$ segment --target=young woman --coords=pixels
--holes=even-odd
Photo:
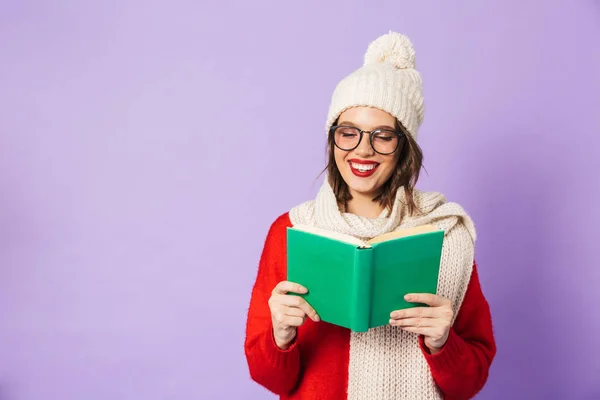
[[[439,193],[415,190],[423,157],[416,140],[424,112],[421,78],[415,67],[415,54],[412,44],[406,36],[391,31],[371,43],[365,55],[364,65],[341,81],[333,93],[327,121],[329,160],[326,179],[315,199],[296,206],[276,219],[268,232],[251,297],[246,331],[245,352],[252,379],[283,399],[469,399],[480,391],[485,384],[496,350],[489,307],[480,287],[474,257],[475,230],[473,222],[458,204],[449,202]],[[313,308],[303,299],[289,293],[304,293],[310,289],[286,280],[286,228],[298,224],[307,224],[367,239],[388,232],[425,223],[434,224],[445,231],[437,295],[417,293],[407,295],[407,301],[429,305],[391,312],[388,325],[360,333],[322,322]]]

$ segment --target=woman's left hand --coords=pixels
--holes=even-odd
[[[399,310],[392,312],[390,322],[391,326],[397,326],[407,331],[423,335],[425,344],[432,354],[434,354],[440,351],[448,339],[453,313],[451,305],[451,301],[440,296],[426,293],[409,294],[404,297],[406,301],[425,304],[431,307],[418,307]]]

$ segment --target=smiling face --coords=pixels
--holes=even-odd
[[[353,198],[360,197],[367,197],[374,198],[379,194],[383,186],[395,171],[399,160],[400,146],[391,154],[383,155],[376,152],[371,145],[368,134],[364,133],[359,146],[349,152],[334,146],[334,156],[336,165],[343,179],[348,186],[349,193]],[[390,140],[399,140],[387,132],[396,132],[396,121],[393,116],[381,110],[370,107],[354,107],[343,112],[338,119],[337,126],[351,126],[368,131],[381,129],[382,133],[373,139],[378,149],[389,147]],[[335,133],[339,136],[336,140],[345,140],[344,136],[350,140],[351,131]]]

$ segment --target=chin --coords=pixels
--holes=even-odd
[[[341,174],[349,189],[351,193],[355,193],[367,196],[371,196],[375,197],[379,190],[385,182],[385,180],[382,180],[379,172],[368,178],[363,178],[355,176],[349,169],[345,169]]]
[[[346,181],[351,192],[358,193],[365,195],[371,195],[375,196],[375,195],[380,187],[376,182],[371,183],[367,182],[357,182],[351,178]]]

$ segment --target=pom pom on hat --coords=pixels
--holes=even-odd
[[[411,42],[407,36],[402,34],[390,31],[389,33],[381,36],[372,42],[368,47],[364,57],[364,66],[368,65],[382,63],[393,65],[396,69],[404,69],[415,68],[415,51]]]

